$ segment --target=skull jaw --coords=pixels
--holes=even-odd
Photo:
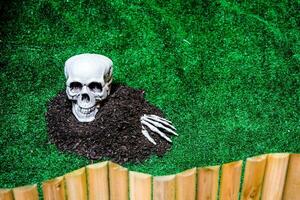
[[[83,122],[90,122],[96,119],[95,118],[95,117],[98,111],[98,109],[95,104],[93,107],[92,107],[88,109],[84,109],[79,106],[79,105],[74,102],[72,104],[72,111],[75,117],[76,117],[78,121]]]

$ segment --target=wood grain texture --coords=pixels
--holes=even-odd
[[[197,196],[197,200],[216,200],[217,198],[218,193],[219,177],[219,172],[220,166],[214,166],[210,167],[206,167],[197,169],[198,173]]]
[[[285,185],[284,191],[283,200],[299,200],[300,198],[300,154],[291,154],[290,156],[288,168]]]
[[[225,164],[222,167],[221,183],[220,194],[220,200],[238,200],[238,197],[240,188],[240,184],[242,165],[242,161],[235,161],[237,162],[233,162]]]
[[[263,184],[263,180],[264,176],[267,157],[266,155],[262,155],[257,157],[249,158],[247,159],[244,177],[243,190],[242,188],[241,200],[259,200],[261,195],[261,192]]]
[[[13,189],[13,193],[14,197],[15,200],[38,200],[38,194],[37,185],[27,185],[29,186],[18,187]]]
[[[158,176],[153,178],[153,199],[156,200],[175,200],[175,175],[171,175],[169,176]]]
[[[42,186],[43,192],[44,200],[64,200],[66,199],[65,188],[65,183],[63,177],[58,177],[56,178],[45,182],[44,181]]]
[[[130,190],[130,199],[133,200],[142,200],[140,199],[147,200],[151,200],[151,175],[142,173],[134,172],[131,171],[129,174]]]
[[[125,168],[119,165],[112,162],[109,162],[109,174],[110,200],[128,200],[128,170]]]
[[[86,177],[86,173],[85,168],[81,168],[65,175],[66,191],[68,200],[87,200],[87,190]]]
[[[283,192],[288,163],[289,159],[289,154],[269,154],[267,158],[267,162],[265,172],[263,187],[262,192],[262,200],[281,200]]]
[[[176,200],[195,200],[196,196],[196,168],[193,168],[177,174],[176,177]]]
[[[13,194],[11,190],[9,189],[0,189],[0,200],[13,200]]]
[[[96,164],[90,165],[89,164],[86,168],[88,177],[87,179],[89,198],[89,200],[109,200],[109,189],[108,170],[108,162],[102,162]]]

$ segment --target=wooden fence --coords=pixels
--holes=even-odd
[[[245,168],[243,180],[241,180],[243,161],[238,161],[216,166],[190,169],[175,175],[153,177],[149,174],[130,171],[121,166],[111,162],[103,162],[85,167],[48,181],[45,181],[42,186],[43,192],[43,196],[45,200],[116,200],[148,200],[152,199],[157,200],[213,200],[217,199],[224,200],[257,200],[261,199],[266,200],[300,200],[300,154],[291,154],[283,153],[281,154],[271,154],[248,158],[245,163]],[[39,196],[36,184],[12,189],[0,189],[0,200],[37,200]]]

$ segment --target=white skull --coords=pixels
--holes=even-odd
[[[110,93],[112,78],[113,63],[110,59],[102,55],[94,54],[79,54],[81,55],[76,55],[68,59],[65,63],[65,75],[67,80],[65,85],[67,86],[66,91],[68,97],[72,102],[72,111],[76,118],[81,122],[89,122],[94,120],[96,115],[98,111],[99,102],[107,98]]]

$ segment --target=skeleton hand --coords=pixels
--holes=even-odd
[[[164,132],[167,132],[175,135],[177,136],[179,135],[175,132],[176,130],[177,129],[173,126],[171,121],[165,119],[155,115],[143,115],[140,120],[141,120],[142,128],[142,133],[149,141],[155,145],[156,145],[156,143],[152,137],[151,137],[146,129],[146,127],[152,131],[152,132],[156,133],[169,142],[173,142],[171,140]]]

